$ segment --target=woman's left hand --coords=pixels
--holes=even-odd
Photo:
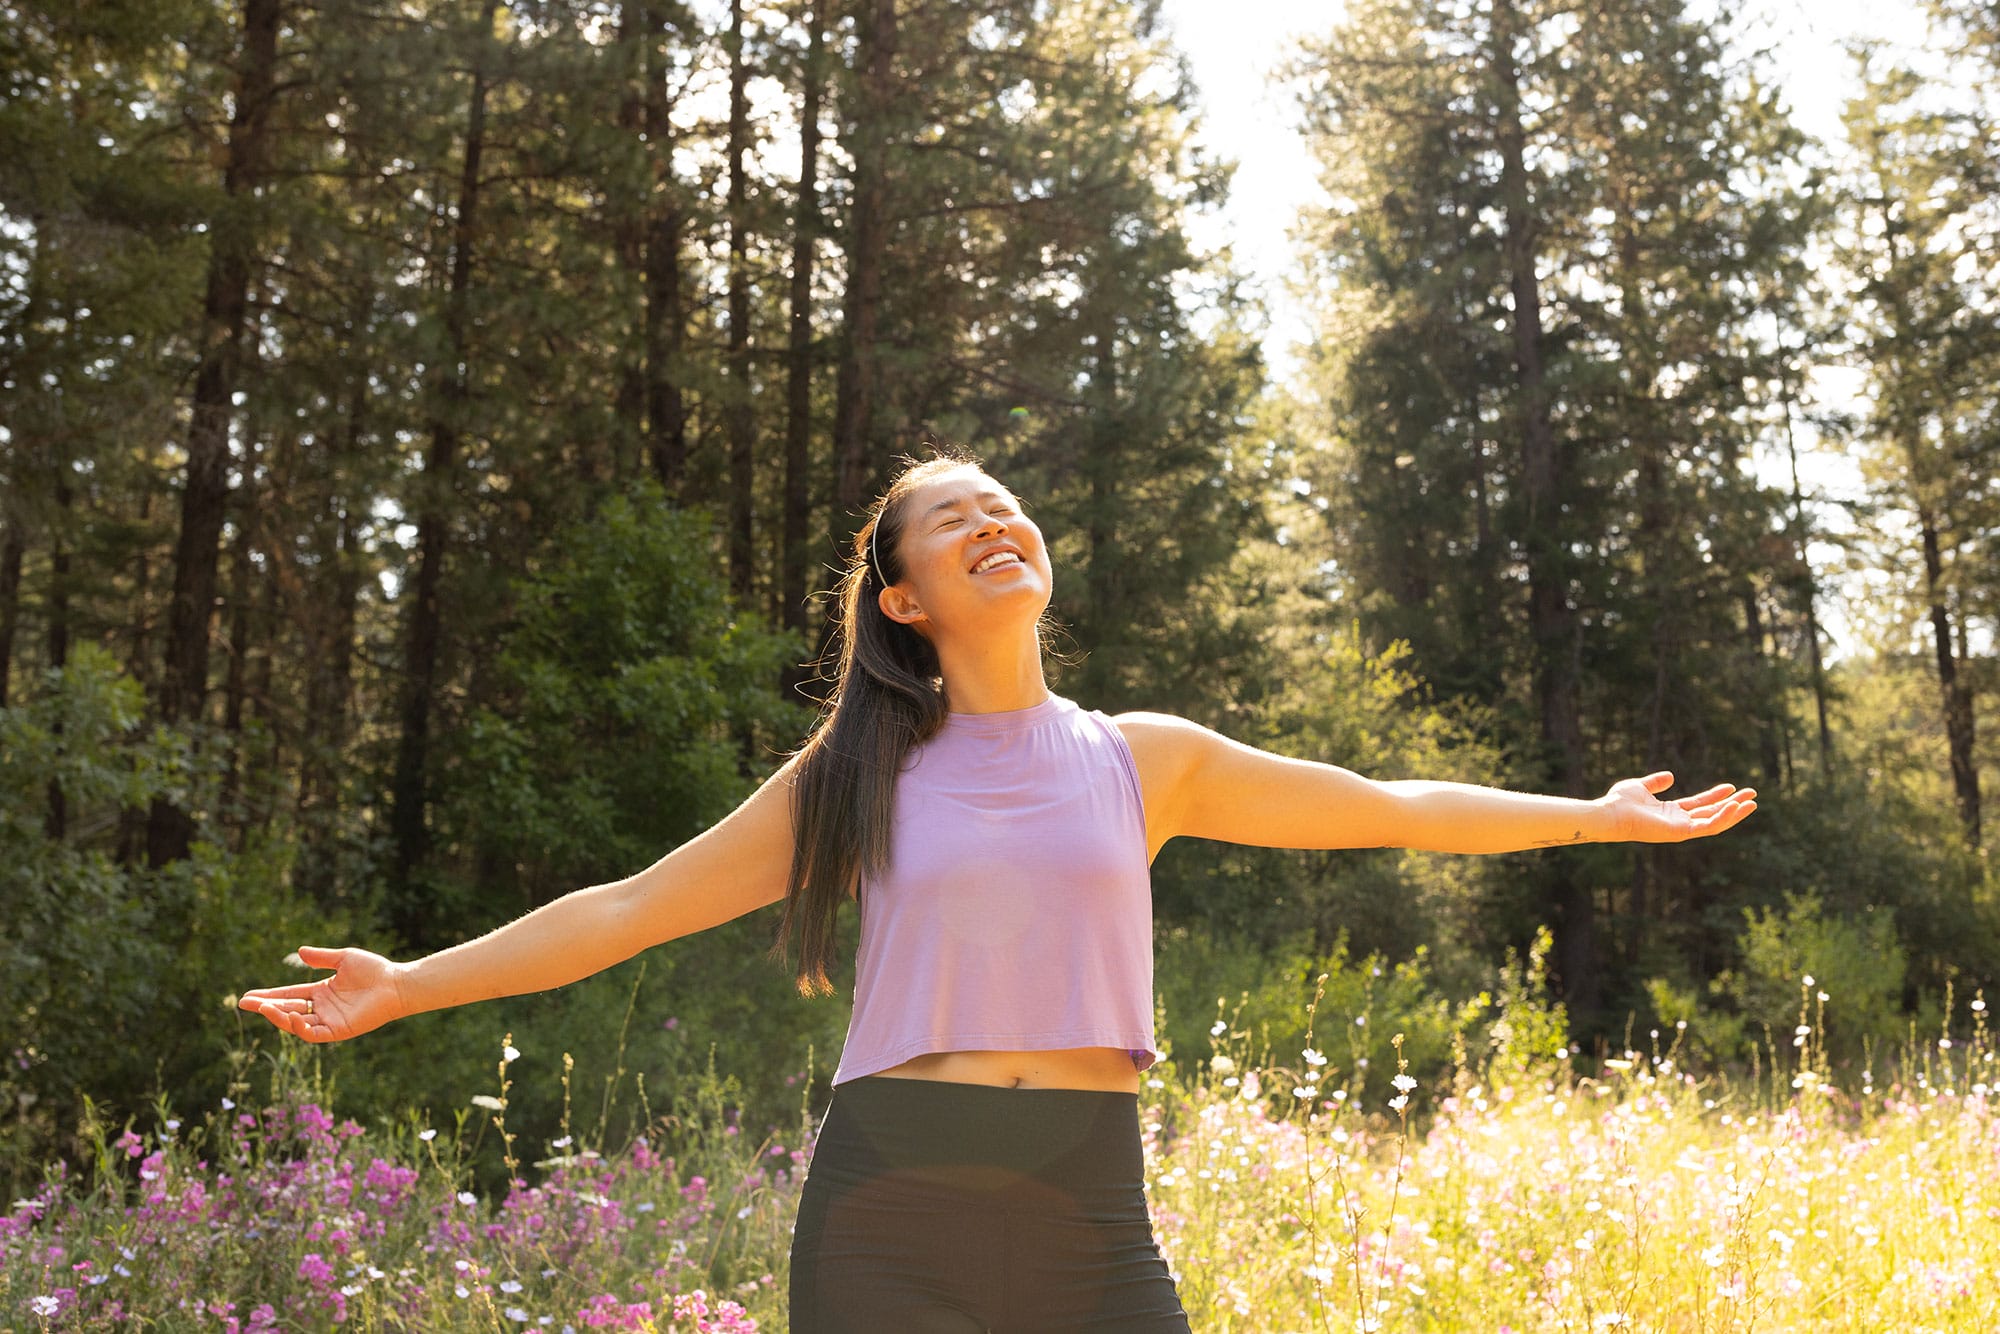
[[[1657,795],[1673,785],[1674,775],[1663,770],[1640,778],[1621,779],[1598,801],[1613,814],[1613,841],[1670,843],[1719,834],[1739,823],[1756,809],[1756,790],[1723,783],[1693,795],[1673,800],[1660,800]]]

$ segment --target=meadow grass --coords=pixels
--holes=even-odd
[[[1809,988],[1794,1038],[1738,1082],[1681,1069],[1679,1032],[1579,1072],[1576,1057],[1545,1067],[1462,1059],[1448,1087],[1423,1088],[1400,1070],[1388,1105],[1363,1107],[1361,1075],[1308,1046],[1289,1060],[1250,1056],[1250,1037],[1219,1017],[1204,1059],[1170,1058],[1147,1074],[1140,1101],[1156,1234],[1197,1331],[1963,1331],[2000,1329],[2000,1135],[1983,998],[1974,1002],[1969,1038],[1910,1045],[1879,1088],[1872,1069],[1844,1092],[1827,1071]],[[754,1132],[738,1123],[729,1080],[714,1071],[646,1137],[609,1153],[570,1126],[529,1158],[505,1122],[512,1044],[504,1042],[495,1086],[449,1126],[361,1127],[329,1115],[304,1063],[280,1060],[253,1108],[247,1077],[220,1106],[180,1119],[163,1103],[151,1127],[86,1125],[91,1161],[79,1172],[52,1166],[42,1187],[0,1218],[0,1330],[297,1329],[776,1331],[785,1328],[786,1255],[817,1109],[803,1105],[795,1125]],[[479,1155],[500,1156],[511,1188],[484,1199],[471,1188]]]

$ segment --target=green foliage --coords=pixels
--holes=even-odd
[[[1489,1032],[1490,1062],[1485,1079],[1495,1087],[1520,1087],[1525,1082],[1544,1082],[1568,1057],[1568,1024],[1564,1006],[1553,1000],[1549,992],[1547,958],[1554,942],[1547,928],[1540,928],[1524,955],[1511,955],[1500,975],[1496,1004],[1498,1012]]]
[[[516,620],[496,648],[494,701],[477,709],[468,722],[440,819],[458,831],[480,880],[463,885],[461,921],[470,928],[509,903],[528,906],[589,882],[631,874],[714,823],[746,796],[777,745],[790,746],[804,731],[810,716],[773,689],[781,668],[805,653],[796,637],[769,630],[731,604],[715,562],[706,517],[667,506],[656,489],[609,499],[594,518],[554,535],[550,563],[521,582]]]
[[[1826,993],[1828,1021],[1819,1043],[1838,1062],[1854,1063],[1869,1049],[1889,1048],[1906,1031],[1902,1008],[1907,960],[1896,936],[1893,913],[1882,910],[1851,918],[1828,912],[1819,895],[1808,891],[1787,895],[1783,910],[1745,911],[1740,967],[1720,975],[1714,990],[1733,999],[1753,1029],[1787,1037],[1799,1023],[1802,991]]]
[[[1413,1076],[1421,1081],[1446,1081],[1466,1033],[1481,1017],[1485,1002],[1457,1006],[1438,991],[1423,952],[1392,966],[1380,955],[1352,958],[1343,939],[1328,952],[1313,951],[1309,938],[1299,938],[1273,951],[1246,941],[1181,929],[1163,934],[1157,946],[1156,987],[1167,1019],[1159,1034],[1183,1065],[1222,1044],[1241,1049],[1255,1062],[1299,1069],[1309,1026],[1307,1010],[1321,974],[1326,980],[1311,1026],[1316,1049],[1326,1055],[1329,1087],[1343,1085],[1356,1095],[1386,1099],[1397,1070],[1392,1038],[1402,1034],[1402,1052]],[[1214,1032],[1219,1024],[1231,1037]]]
[[[235,1028],[229,1001],[249,977],[265,972],[302,937],[347,932],[347,926],[280,892],[288,853],[281,845],[252,841],[241,853],[198,842],[194,856],[157,872],[120,855],[114,837],[121,812],[140,810],[161,792],[213,792],[212,762],[194,759],[184,736],[143,727],[142,691],[102,650],[82,644],[36,699],[0,712],[0,914],[0,1032],[7,1036],[0,1073],[0,1180],[18,1180],[63,1142],[87,1093],[120,1115],[136,1111],[162,1086],[188,1092],[219,1090],[227,1074],[221,1053]],[[52,785],[64,794],[69,833],[50,839],[42,821]]]

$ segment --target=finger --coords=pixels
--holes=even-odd
[[[1730,803],[1714,814],[1691,822],[1691,828],[1695,836],[1710,836],[1723,832],[1739,823],[1756,809],[1756,802]]]
[[[1639,779],[1643,786],[1651,793],[1657,795],[1673,785],[1674,777],[1671,771],[1658,771]]]
[[[328,1040],[330,1036],[323,1019],[315,1014],[309,1014],[302,1008],[287,1008],[268,1004],[258,1011],[277,1028],[301,1040],[309,1042],[322,1042]]]
[[[297,951],[299,959],[308,967],[324,969],[338,969],[347,951],[343,948],[332,949],[313,946],[300,946]]]
[[[1698,793],[1676,799],[1675,803],[1686,809],[1692,810],[1698,807],[1711,805],[1737,791],[1732,784],[1722,783]]]
[[[306,998],[316,994],[320,986],[320,982],[309,982],[276,987],[255,989],[244,993],[239,1000],[239,1006],[248,1009],[255,1008],[256,1003],[264,1001],[296,999]]]

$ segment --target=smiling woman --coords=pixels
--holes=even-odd
[[[408,964],[356,950],[300,949],[305,962],[337,971],[314,983],[248,992],[241,1004],[307,1041],[339,1040],[424,1010],[563,985],[665,942],[784,900],[776,955],[796,937],[800,991],[829,992],[837,913],[850,901],[861,915],[853,1014],[794,1229],[790,1293],[793,1331],[1187,1331],[1189,1322],[1150,1228],[1138,1116],[1139,1074],[1155,1061],[1150,861],[1173,836],[1306,848],[1397,846],[1481,854],[1592,840],[1676,841],[1725,831],[1753,811],[1755,793],[1724,784],[1676,801],[1659,800],[1672,775],[1625,779],[1592,802],[1458,784],[1371,780],[1340,768],[1268,754],[1168,714],[1104,715],[1050,693],[1042,673],[1054,577],[1044,536],[1016,497],[972,457],[948,451],[906,467],[872,511],[841,582],[836,696],[802,748],[736,812],[634,877],[574,892],[486,936]]]

